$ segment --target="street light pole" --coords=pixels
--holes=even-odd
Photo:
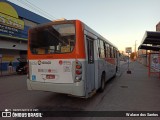
[[[138,40],[135,40],[135,60],[137,58],[136,47],[136,41]]]

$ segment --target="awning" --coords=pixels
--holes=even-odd
[[[160,49],[160,47],[156,46],[149,46],[145,45],[141,45],[137,48],[140,49],[151,50],[155,51],[159,51]]]
[[[137,48],[139,49],[143,49],[150,50],[159,51],[160,49],[160,47],[156,45],[160,45],[160,32],[148,31],[146,31],[144,37],[143,37],[141,45]]]

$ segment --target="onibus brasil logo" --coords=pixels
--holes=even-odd
[[[5,112],[2,112],[2,117],[6,117],[4,118],[9,117],[7,118],[12,117],[42,117],[42,113],[35,111],[34,110],[34,109],[30,111],[18,111],[20,110],[16,111],[11,111],[11,109],[5,109]]]
[[[6,109],[5,108],[5,112],[2,112],[2,117],[11,117],[11,112],[10,111],[12,110]]]

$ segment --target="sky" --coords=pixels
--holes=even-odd
[[[29,10],[40,15],[52,20],[63,18],[70,20],[74,19],[78,19],[82,21],[97,32],[107,39],[115,45],[117,46],[120,51],[125,51],[126,46],[127,47],[132,47],[132,51],[134,51],[135,46],[135,42],[137,49],[141,42],[145,33],[145,31],[156,31],[156,25],[160,20],[160,0],[7,0]]]

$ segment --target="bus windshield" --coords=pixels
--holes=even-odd
[[[31,30],[30,33],[30,49],[33,55],[34,54],[54,54],[69,53],[73,51],[75,44],[75,28],[74,24],[56,24],[54,25],[50,25],[42,27],[39,27]]]

